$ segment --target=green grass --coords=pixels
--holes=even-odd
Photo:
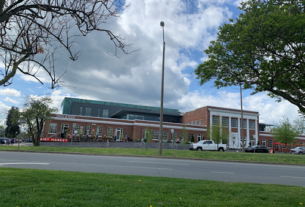
[[[49,147],[41,146],[37,147],[29,146],[21,146],[19,150],[24,151],[47,152],[72,153],[82,153],[86,154],[109,155],[116,155],[139,156],[146,156],[150,157],[153,156],[157,157],[178,158],[194,159],[211,160],[243,161],[250,162],[272,163],[295,164],[301,165],[305,165],[305,155],[294,155],[282,153],[269,154],[261,153],[245,153],[221,152],[213,151],[211,152],[207,151],[199,152],[201,151],[178,150],[163,150],[162,156],[158,155],[158,149],[120,148],[95,148],[73,147]],[[15,146],[5,146],[1,145],[0,150],[15,150],[18,148]]]
[[[80,207],[89,206],[142,206],[140,207],[150,206],[154,207],[161,206],[231,206],[255,206],[284,206],[300,206],[305,205],[305,188],[294,186],[253,184],[249,183],[236,183],[200,180],[194,180],[171,178],[165,178],[138,176],[132,176],[90,173],[55,171],[24,169],[4,168],[0,168],[0,207],[51,206],[82,206]]]

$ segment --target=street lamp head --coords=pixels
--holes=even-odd
[[[162,20],[160,23],[161,28],[162,27],[164,27],[164,22]]]

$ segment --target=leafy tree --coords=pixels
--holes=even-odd
[[[100,27],[110,19],[115,17],[119,17],[126,7],[125,1],[119,0],[27,0],[0,0],[0,58],[4,64],[4,69],[0,69],[1,73],[0,86],[7,86],[11,84],[14,77],[18,71],[22,73],[33,77],[43,84],[42,80],[37,75],[37,70],[42,70],[49,76],[52,88],[57,86],[62,75],[56,72],[54,64],[57,58],[57,48],[64,48],[70,56],[70,59],[74,61],[78,59],[81,51],[74,51],[73,46],[75,44],[77,36],[86,36],[93,31],[98,31],[107,34],[114,45],[116,55],[118,49],[127,54],[128,53],[124,39],[117,35],[113,34],[111,30]]]
[[[186,145],[188,142],[188,138],[187,140],[188,136],[188,133],[186,129],[185,130],[185,125],[183,125],[182,131],[182,135],[181,133],[182,137],[180,137],[181,143],[182,145]]]
[[[145,138],[147,143],[151,143],[151,142],[153,138],[153,130],[149,127],[148,126],[145,130]]]
[[[304,117],[300,117],[302,118],[299,118],[293,121],[294,122],[294,126],[297,130],[299,133],[300,134],[304,134],[305,128],[305,122]]]
[[[229,139],[230,135],[228,128],[229,127],[223,127],[219,125],[221,124],[216,124],[211,126],[210,126],[207,131],[207,136],[208,138],[213,140],[217,145],[217,150],[218,148],[218,146],[222,141],[227,140]]]
[[[24,108],[22,114],[22,118],[26,120],[26,125],[28,132],[32,138],[32,140],[34,144],[34,146],[39,146],[40,144],[40,137],[46,120],[51,119],[51,114],[57,112],[57,108],[52,108],[49,106],[52,102],[51,98],[47,97],[42,97],[37,99],[33,98],[29,98],[29,100],[24,104]]]
[[[0,137],[4,137],[5,135],[5,127],[2,125],[0,125]]]
[[[204,51],[208,56],[208,60],[199,65],[195,71],[201,85],[213,79],[214,83],[217,88],[243,84],[245,89],[252,89],[254,94],[260,92],[267,91],[271,97],[277,97],[279,102],[282,98],[287,100],[298,107],[301,112],[305,112],[305,84],[304,80],[305,76],[305,16],[304,9],[305,1],[291,0],[270,0],[266,1],[250,0],[242,3],[239,9],[243,11],[236,20],[230,19],[230,23],[225,24],[219,28],[217,40],[211,42],[209,47]]]
[[[278,141],[285,144],[286,146],[287,147],[289,143],[291,144],[299,134],[299,132],[290,122],[288,117],[284,117],[278,124],[274,126],[272,134],[273,138]],[[286,151],[285,152],[286,154]]]
[[[6,120],[6,126],[7,126],[5,130],[5,136],[8,137],[12,138],[16,138],[16,136],[20,133],[20,129],[18,121],[19,115],[19,111],[18,107],[14,107],[14,105],[8,112]]]

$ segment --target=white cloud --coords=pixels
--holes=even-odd
[[[0,101],[0,125],[4,125],[5,124],[5,120],[7,115],[7,111],[11,108]]]
[[[8,88],[3,88],[5,89],[0,89],[0,95],[9,96],[14,96],[18,97],[21,96],[21,95],[20,91],[14,90],[16,89]]]
[[[19,102],[8,97],[7,96],[4,100],[8,102],[15,103],[13,104],[18,104]]]
[[[265,93],[261,93],[243,98],[243,110],[255,111],[259,112],[260,116],[260,122],[263,123],[273,124],[276,123],[285,116],[286,116],[293,120],[298,118],[298,108],[287,101],[283,101],[279,103],[275,101],[276,100],[271,98]],[[191,111],[197,108],[208,106],[216,106],[220,107],[236,109],[240,110],[240,94],[238,93],[225,92],[223,91],[218,93],[217,96],[208,95],[203,91],[196,91],[194,92],[190,92],[178,101],[178,105],[180,109],[184,112]],[[173,103],[172,107],[177,109],[177,103],[175,107]]]

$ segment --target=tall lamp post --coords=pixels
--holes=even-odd
[[[242,152],[246,151],[245,150],[244,145],[244,139],[243,135],[244,137],[243,130],[244,132],[243,123],[243,112],[242,97],[242,87],[240,83],[240,94],[241,108],[241,130],[242,144]]]
[[[163,30],[163,53],[162,70],[162,74],[161,91],[161,98],[160,115],[160,120],[159,135],[158,139],[159,143],[159,155],[162,155],[162,146],[163,128],[163,105],[164,87],[164,68],[165,50],[164,32],[164,22],[162,21],[159,23]]]

